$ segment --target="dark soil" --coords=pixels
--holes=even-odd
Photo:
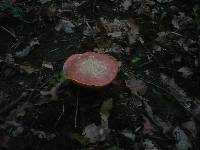
[[[157,1],[153,5],[147,4],[148,0],[135,2],[126,10],[121,9],[122,1],[113,1],[88,0],[81,4],[81,1],[76,1],[80,6],[73,6],[72,2],[50,1],[44,4],[39,2],[22,0],[9,5],[22,9],[22,15],[15,17],[9,8],[0,13],[0,130],[0,149],[11,150],[67,150],[138,150],[142,149],[151,150],[163,149],[169,150],[173,149],[184,150],[191,149],[196,150],[200,149],[200,131],[199,127],[200,119],[200,51],[199,8],[195,16],[194,9],[199,6],[198,1],[178,1],[174,0],[164,3]],[[108,53],[116,58],[121,64],[117,78],[108,86],[98,89],[82,87],[62,78],[62,68],[66,58],[74,54],[102,48],[104,53]],[[121,21],[133,19],[139,28],[139,35],[134,43],[130,43],[128,34],[119,39],[108,36],[108,32],[103,24],[100,32],[96,31],[95,27],[101,24],[100,17],[111,21],[117,19]],[[101,126],[101,115],[100,110],[103,103],[112,98],[113,104],[108,121],[110,132],[104,140],[91,143],[86,140],[82,134],[85,127],[94,122],[96,126]],[[55,29],[61,19],[68,20],[74,23],[75,27],[72,33],[68,33],[63,30],[57,31]],[[171,22],[174,16],[179,14],[180,11],[193,20],[188,23],[183,19],[179,22],[179,29],[175,28]],[[34,38],[38,38],[39,43],[31,48],[30,53],[22,57],[17,57],[15,52],[22,52]],[[184,137],[180,132],[180,139],[176,139],[173,132],[176,127],[180,127],[188,139],[183,141]],[[122,48],[118,51],[106,51],[109,46],[109,42],[118,44]],[[57,87],[56,96],[42,94],[43,91],[49,91],[53,87]],[[92,34],[86,36],[82,33],[89,26],[94,28]],[[151,12],[143,10],[140,14],[136,13],[143,3]],[[170,32],[163,39],[157,40],[159,32]],[[135,136],[134,140],[122,134],[124,130]],[[134,79],[132,87],[127,86],[127,81]],[[150,15],[155,9],[158,11],[152,19]],[[139,89],[135,88],[136,81],[140,81]],[[180,142],[186,143],[181,148],[176,144]],[[45,67],[44,62],[50,63],[52,67]],[[152,144],[143,144],[147,138]],[[163,74],[167,79],[167,83],[162,80]],[[179,70],[185,67],[190,69],[181,71]],[[135,64],[132,60],[140,58]],[[191,125],[183,126],[190,121]],[[159,45],[160,51],[154,47]],[[192,146],[187,146],[189,141]],[[28,69],[23,67],[28,65]]]

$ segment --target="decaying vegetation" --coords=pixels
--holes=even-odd
[[[191,0],[104,0],[77,0],[67,1],[45,0],[30,1],[2,0],[0,4],[0,149],[10,150],[14,149],[19,150],[25,149],[36,150],[67,150],[138,150],[142,149],[149,150],[199,150],[200,131],[199,127],[200,119],[200,27],[200,10],[199,1]],[[87,52],[92,51],[110,54],[117,59],[119,66],[119,72],[116,79],[109,85],[101,89],[93,89],[79,86],[65,79],[62,69],[66,58],[74,54]]]

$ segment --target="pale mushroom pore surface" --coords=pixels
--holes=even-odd
[[[80,65],[79,68],[80,73],[89,75],[93,77],[98,78],[102,76],[106,73],[107,69],[107,66],[105,61],[101,60],[99,60],[93,56],[89,56],[88,58],[84,58],[84,60],[82,60],[82,62],[78,65]]]

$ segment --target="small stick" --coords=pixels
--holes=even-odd
[[[85,22],[89,29],[91,30],[93,38],[94,38],[94,33],[93,29],[89,24],[86,18],[85,21]]]
[[[7,32],[14,38],[17,40],[16,35],[4,27],[2,26],[0,26],[0,28]]]
[[[176,32],[171,32],[169,33],[174,34],[182,37],[184,36]]]
[[[54,125],[55,128],[59,122],[65,111],[65,107],[63,103],[62,111],[57,120],[55,124]]]
[[[75,117],[75,121],[74,119],[75,123],[75,129],[77,126],[77,116],[78,112],[79,102],[78,95],[77,97],[76,106]]]

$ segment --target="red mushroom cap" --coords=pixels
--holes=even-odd
[[[65,61],[63,69],[65,74],[67,78],[72,80],[80,84],[88,86],[102,87],[112,82],[116,76],[118,72],[118,65],[117,60],[113,57],[107,54],[101,54],[94,52],[86,52],[82,54],[75,54],[71,56]]]

